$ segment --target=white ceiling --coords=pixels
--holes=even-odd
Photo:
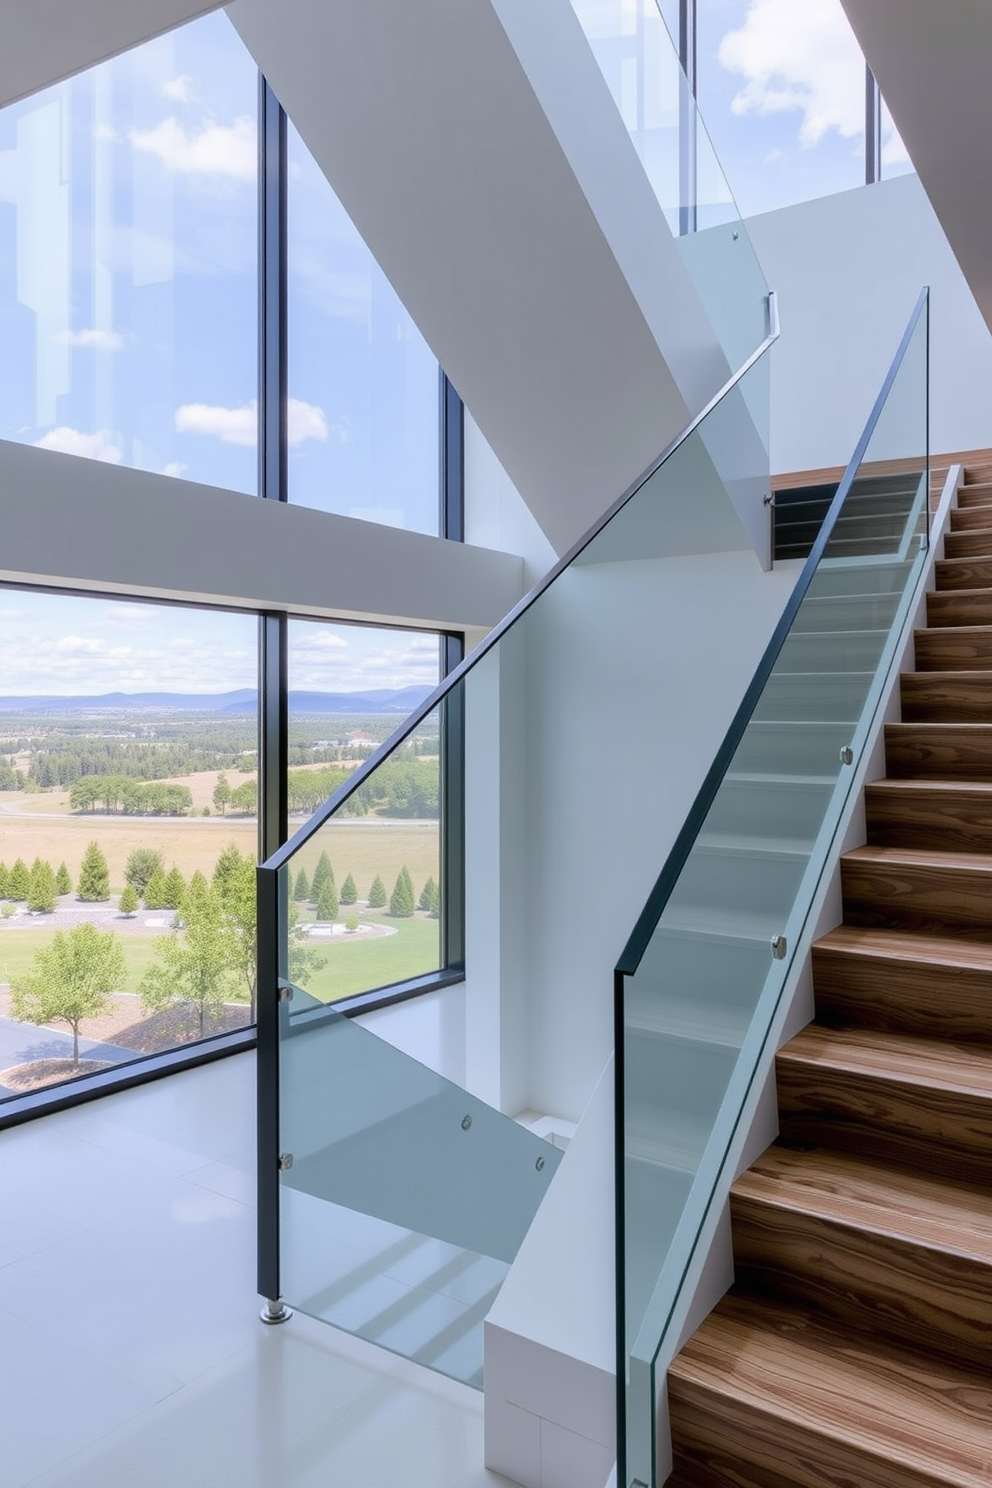
[[[929,197],[988,326],[992,329],[992,150],[992,90],[989,85],[989,67],[992,56],[992,4],[980,0],[842,0],[847,13]]]
[[[216,0],[0,0],[0,105],[23,97],[204,13],[219,8]]]

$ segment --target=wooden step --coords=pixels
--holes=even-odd
[[[886,724],[885,734],[887,773],[896,778],[920,778],[992,780],[992,724],[976,723],[907,723]]]
[[[731,1190],[731,1208],[736,1282],[747,1291],[799,1303],[841,1323],[986,1367],[992,1357],[992,1195],[984,1188],[824,1149],[793,1149],[774,1143]]]
[[[992,939],[987,943],[955,937],[840,925],[816,942],[811,951],[816,1015],[820,1023],[864,1027],[922,1037],[992,1045]]]
[[[853,1334],[798,1307],[753,1300],[734,1290],[723,1300],[671,1364],[668,1375],[676,1475],[699,1488],[875,1488],[989,1488],[989,1465],[992,1460],[992,1386],[988,1371],[936,1360]]]
[[[992,557],[976,558],[939,559],[935,564],[935,580],[937,590],[941,592],[962,589],[968,590],[992,587]]]
[[[956,927],[959,931],[992,935],[992,855],[902,848],[866,846],[847,851],[840,860],[844,921],[848,925],[929,930]]]
[[[944,559],[953,559],[969,557],[983,557],[992,555],[992,531],[977,531],[957,532],[952,530],[946,533],[944,541]]]
[[[867,785],[865,791],[867,838],[869,845],[983,853],[992,853],[992,782],[901,779],[884,779]]]
[[[976,505],[959,506],[951,510],[949,517],[949,529],[952,534],[979,531],[992,531],[992,504],[974,504]]]
[[[916,670],[968,670],[992,668],[992,626],[939,629],[935,631],[921,630],[914,632]]]
[[[992,590],[981,588],[970,590],[954,590],[931,593],[927,595],[927,618],[929,626],[982,626],[992,624]]]
[[[980,1047],[865,1029],[832,1030],[814,1022],[779,1051],[776,1062],[781,1136],[786,1141],[851,1151],[927,1171],[940,1171],[968,1182],[989,1183],[992,1178],[992,1053]]]
[[[958,490],[957,509],[977,506],[992,505],[992,482],[985,480],[968,482]]]
[[[903,722],[992,722],[992,673],[980,670],[967,671],[960,670],[941,672],[934,671],[903,673],[900,685]]]

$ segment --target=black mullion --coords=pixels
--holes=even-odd
[[[465,959],[465,732],[464,684],[456,688],[441,704],[440,735],[440,889],[441,971],[463,968]],[[445,676],[460,663],[464,655],[464,638],[459,635],[446,634],[442,638],[442,662]]]
[[[455,541],[464,541],[464,404],[443,369],[439,369],[440,387],[440,536]]]

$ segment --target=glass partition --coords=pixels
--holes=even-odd
[[[624,1283],[617,1302],[621,1381],[625,1382],[619,1484],[656,1483],[655,1421],[666,1368],[677,1343],[670,1324],[710,1207],[729,1185],[727,1156],[837,832],[925,562],[928,537],[927,296],[923,293],[882,393],[773,639],[617,968],[618,1072],[617,1118],[623,1162],[617,1178]]]
[[[559,1156],[547,1143],[342,1015],[357,1011],[355,969],[375,957],[389,997],[405,998],[426,970],[460,979],[465,970],[452,959],[463,911],[475,914],[477,964],[524,955],[520,924],[539,921],[568,1018],[582,1017],[578,997],[588,997],[608,1039],[609,1014],[600,977],[591,976],[574,907],[619,898],[620,926],[657,872],[656,843],[668,809],[665,792],[644,792],[638,773],[652,764],[660,688],[653,688],[673,575],[687,550],[754,569],[747,531],[768,519],[768,445],[752,421],[767,379],[767,340],[710,406],[519,606],[367,760],[350,771],[326,804],[259,870],[260,1290],[473,1383],[481,1382],[483,1318],[539,1204]],[[608,885],[594,881],[585,843],[555,857],[552,889],[536,895],[529,879],[539,842],[559,840],[558,824],[591,840],[601,863],[619,862],[633,834],[641,857]],[[391,858],[401,824],[389,814],[405,792],[414,820],[434,826],[433,858]],[[361,814],[367,859],[354,879],[361,910],[346,915],[339,893],[356,812]],[[617,776],[609,812],[585,812],[573,786],[602,770],[605,749]],[[322,861],[337,873],[338,914],[310,909]],[[451,818],[464,794],[468,911],[455,891],[462,875],[447,870],[463,839]],[[454,730],[465,734],[465,789],[444,743]],[[528,831],[534,853],[514,853],[505,847],[517,830]],[[625,724],[604,737],[602,724],[613,716]],[[627,750],[638,767],[614,769]]]
[[[738,367],[766,336],[765,299],[768,288],[723,168],[707,132],[668,28],[677,23],[677,6],[660,8],[657,0],[571,0],[701,300],[711,320],[730,367]]]

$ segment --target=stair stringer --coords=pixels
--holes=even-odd
[[[734,1282],[729,1199],[731,1187],[779,1135],[775,1064],[778,1051],[814,1018],[811,950],[814,943],[843,920],[840,859],[844,853],[867,842],[863,787],[886,776],[884,727],[901,719],[900,674],[913,666],[914,631],[926,625],[927,594],[934,589],[934,564],[942,557],[950,513],[965,478],[962,464],[949,468],[936,511],[932,512],[930,548],[888,668],[865,748],[855,765],[849,795],[799,941],[767,1039],[695,1245],[656,1362],[655,1377],[660,1383],[656,1421],[656,1483],[663,1484],[673,1469],[666,1380],[668,1366]]]

